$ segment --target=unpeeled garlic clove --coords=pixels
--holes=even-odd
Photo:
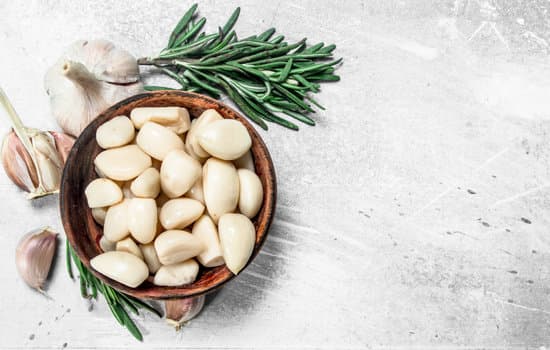
[[[169,230],[162,233],[155,239],[154,244],[159,260],[162,264],[167,265],[184,261],[194,257],[201,253],[205,248],[205,247],[202,241],[187,231],[179,230]]]
[[[140,249],[137,245],[132,238],[128,237],[122,240],[121,240],[116,243],[116,251],[120,251],[127,252],[134,255],[143,260],[143,255]]]
[[[130,180],[136,177],[152,165],[151,158],[136,145],[129,145],[121,147],[105,150],[98,154],[94,161],[94,164],[99,172],[104,176],[114,180],[125,181]]]
[[[165,314],[167,323],[173,326],[178,331],[184,323],[190,320],[198,315],[202,309],[204,305],[205,299],[204,295],[194,297],[177,299],[170,299],[165,301]]]
[[[190,124],[190,118],[187,109],[180,107],[139,107],[132,110],[130,116],[133,123],[136,129],[141,129],[146,122],[154,122],[166,127],[179,135],[184,133],[189,130]]]
[[[117,147],[125,145],[129,143],[134,139],[135,131],[133,124],[127,116],[117,116],[99,126],[96,131],[96,139],[99,146],[105,149]]]
[[[67,154],[74,141],[71,137],[57,133],[45,132],[25,127],[2,89],[0,87],[0,103],[5,110],[13,125],[13,130],[4,137],[1,153],[3,166],[9,178],[22,189],[30,193],[29,198],[33,198],[57,192],[59,187],[62,171]]]
[[[174,150],[184,150],[184,144],[180,137],[171,130],[159,124],[152,122],[146,122],[141,128],[136,137],[136,142],[142,150],[152,157],[159,160],[164,160],[168,153]]]
[[[206,248],[197,256],[197,260],[205,267],[215,267],[224,264],[223,254],[222,253],[216,226],[212,220],[208,215],[203,215],[195,222],[192,228],[192,234],[200,239],[204,244]]]
[[[115,103],[127,97],[134,95],[143,91],[143,86],[139,80],[139,69],[136,59],[126,51],[116,47],[112,43],[105,40],[80,40],[71,45],[52,67],[47,71],[44,83],[46,91],[50,98],[51,110],[63,130],[71,135],[78,136],[83,129],[97,116],[104,110]]]
[[[180,286],[184,285],[189,284],[195,281],[197,275],[199,270],[199,265],[194,259],[190,259],[185,261],[169,265],[164,265],[159,268],[155,275],[153,283],[158,286]]]
[[[49,228],[45,228],[30,232],[23,236],[18,245],[16,251],[16,266],[20,275],[27,284],[33,288],[42,291],[43,286],[48,276],[56,248],[57,233],[55,233]]]
[[[104,178],[97,178],[88,184],[85,190],[85,194],[87,199],[88,206],[91,208],[103,207],[112,205],[117,203],[121,201],[123,197],[122,191],[118,185],[112,181],[108,179]]]
[[[239,158],[243,155],[250,149],[252,142],[249,134],[245,126],[239,120],[226,119],[215,121],[200,129],[196,136],[201,147],[209,154],[220,159],[227,160],[234,160]]]
[[[178,198],[167,201],[160,210],[159,219],[163,227],[168,230],[173,229],[183,229],[191,224],[201,216],[204,211],[204,205],[198,201],[187,198]]]
[[[199,162],[191,157],[185,151],[177,149],[179,150],[174,150],[168,154],[161,165],[160,176],[161,187],[163,191],[168,197],[173,198],[179,197],[186,193],[191,188],[201,175],[201,166]]]
[[[253,251],[256,237],[253,223],[245,215],[229,213],[223,215],[220,219],[218,224],[219,236],[224,259],[229,270],[237,275],[247,263]]]
[[[139,286],[150,275],[146,264],[140,259],[134,255],[126,252],[116,251],[110,251],[98,255],[90,260],[91,266],[98,272],[116,281],[132,288]]]

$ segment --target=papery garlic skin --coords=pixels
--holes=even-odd
[[[104,40],[81,40],[72,44],[51,68],[47,71],[44,83],[46,91],[50,98],[51,109],[59,124],[64,131],[74,136],[78,136],[85,127],[104,110],[115,103],[123,99],[144,91],[143,86],[139,80],[139,69],[136,59],[126,51],[114,46],[111,42]]]
[[[32,155],[28,153],[18,136],[12,131],[6,135],[3,142],[1,152],[2,160],[2,164],[9,178],[19,187],[23,190],[31,194],[31,198],[51,193],[57,192],[59,189],[62,172],[65,160],[74,142],[74,138],[64,134],[51,132],[43,132],[38,130],[25,128],[24,132],[28,136],[32,146]]]
[[[170,299],[165,301],[165,312],[166,322],[171,325],[178,331],[184,323],[190,320],[199,314],[202,309],[204,305],[205,299],[204,295],[194,297],[177,299]]]
[[[48,276],[53,258],[55,253],[57,241],[57,233],[53,232],[50,228],[46,228],[30,232],[23,236],[18,245],[16,251],[16,266],[20,275],[27,284],[33,288],[42,291],[43,286]]]

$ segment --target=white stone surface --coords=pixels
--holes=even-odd
[[[454,26],[452,19],[442,18],[429,1],[289,1],[259,2],[245,0],[239,2],[201,1],[200,12],[208,17],[208,29],[222,23],[236,5],[243,7],[237,30],[245,36],[274,25],[294,41],[306,36],[311,40],[338,44],[337,55],[345,58],[340,83],[325,85],[318,98],[327,108],[315,116],[318,126],[294,133],[275,126],[263,134],[276,166],[279,185],[277,215],[264,248],[253,264],[209,301],[202,314],[177,333],[149,314],[136,320],[146,339],[140,344],[118,325],[103,302],[94,303],[93,312],[80,296],[77,283],[68,279],[64,267],[64,249],[60,249],[48,292],[51,300],[26,288],[14,267],[14,249],[22,233],[47,224],[61,231],[57,195],[31,202],[0,172],[1,247],[0,349],[93,348],[97,349],[272,348],[479,347],[537,347],[550,343],[550,217],[548,207],[550,203],[550,69],[547,58],[507,52],[489,31],[468,43],[466,39],[480,23],[474,20]],[[56,129],[42,85],[43,73],[69,43],[80,38],[108,38],[141,57],[159,51],[179,17],[191,3],[187,1],[70,1],[5,1],[0,1],[0,82],[28,126]],[[0,122],[3,133],[10,128],[6,118]],[[162,82],[159,77],[147,77],[147,82]]]

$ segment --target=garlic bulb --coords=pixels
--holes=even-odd
[[[64,131],[77,137],[85,127],[106,108],[123,99],[144,91],[139,75],[139,69],[136,59],[126,51],[105,40],[81,40],[72,44],[53,66],[47,72],[45,78],[45,89],[50,98],[51,109],[59,124]]]
[[[54,254],[55,254],[57,233],[52,232],[50,228],[44,228],[27,233],[20,241],[16,250],[16,266],[19,273],[25,282],[30,286],[42,292],[42,288],[49,273]]]
[[[36,129],[26,128],[22,123],[3,91],[0,88],[0,102],[4,107],[13,125],[13,130],[5,136],[1,150],[2,164],[9,178],[19,187],[23,190],[30,193],[29,198],[34,198],[57,192],[59,189],[63,167],[69,152],[74,142],[74,138],[62,133],[41,131]]]
[[[198,315],[204,306],[205,296],[201,294],[200,296],[187,298],[165,300],[165,311],[166,319],[167,323],[175,327],[176,330],[179,330],[184,323],[190,320]]]

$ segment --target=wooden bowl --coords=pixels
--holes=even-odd
[[[266,146],[259,135],[244,117],[223,103],[203,95],[187,92],[170,90],[142,93],[121,101],[105,111],[89,124],[76,141],[68,157],[62,178],[60,194],[60,208],[63,225],[68,239],[82,263],[97,277],[107,284],[120,291],[139,298],[162,299],[183,298],[200,296],[221,286],[236,276],[224,265],[213,268],[201,268],[195,282],[189,285],[177,287],[159,287],[147,281],[136,288],[131,288],[115,281],[95,271],[90,265],[90,259],[101,253],[99,242],[103,229],[95,222],[88,207],[84,192],[87,185],[94,179],[98,177],[95,172],[93,161],[101,149],[98,145],[95,138],[97,127],[116,116],[123,115],[129,116],[132,109],[139,107],[181,106],[187,108],[192,118],[197,118],[205,109],[215,109],[225,118],[240,120],[246,127],[252,137],[252,146],[251,151],[254,159],[256,171],[261,180],[264,191],[264,200],[261,210],[253,220],[256,230],[256,243],[248,265],[258,253],[265,239],[275,211],[276,193],[276,179],[273,164]]]

